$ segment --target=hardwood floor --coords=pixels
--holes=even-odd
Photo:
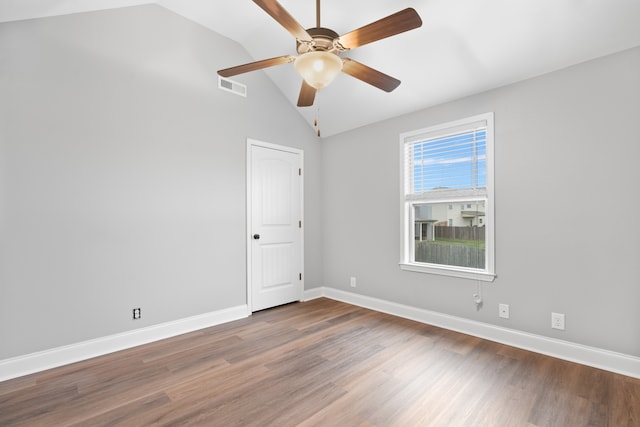
[[[326,299],[319,299],[266,310],[241,320],[67,366],[0,383],[0,426],[142,426],[146,425],[255,426],[640,426],[640,380],[599,370]]]

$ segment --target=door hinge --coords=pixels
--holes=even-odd
[[[299,224],[299,228],[302,228],[302,222],[300,219]]]
[[[302,280],[302,273],[299,273],[299,280]]]

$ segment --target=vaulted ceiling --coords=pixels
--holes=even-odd
[[[333,83],[319,92],[313,107],[296,108],[311,126],[316,113],[321,115],[323,136],[328,136],[382,120],[529,78],[640,45],[640,0],[375,0],[363,1],[323,0],[321,4],[322,25],[342,34],[408,7],[414,7],[424,22],[420,28],[342,54],[403,81],[395,91],[387,93],[344,74],[339,75]],[[250,0],[0,0],[0,22],[43,17],[142,4],[155,3],[240,43],[254,60],[296,53],[294,39],[285,29]],[[294,106],[297,101],[301,80],[291,63],[263,70]],[[304,28],[315,27],[315,0],[278,0]],[[237,75],[232,79],[243,83],[243,75]]]

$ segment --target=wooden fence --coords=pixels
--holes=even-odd
[[[485,250],[482,248],[469,247],[469,246],[440,244],[427,241],[415,241],[415,261],[436,264],[485,269]],[[435,227],[438,228],[455,228],[453,227]],[[455,227],[459,229],[465,227]]]
[[[436,239],[448,239],[471,240],[476,240],[485,241],[485,227],[453,226],[436,226],[434,229]]]

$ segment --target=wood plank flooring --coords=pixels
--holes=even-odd
[[[244,319],[67,366],[0,383],[0,426],[440,426],[640,426],[640,380],[634,379],[326,299],[319,299],[266,310]]]

